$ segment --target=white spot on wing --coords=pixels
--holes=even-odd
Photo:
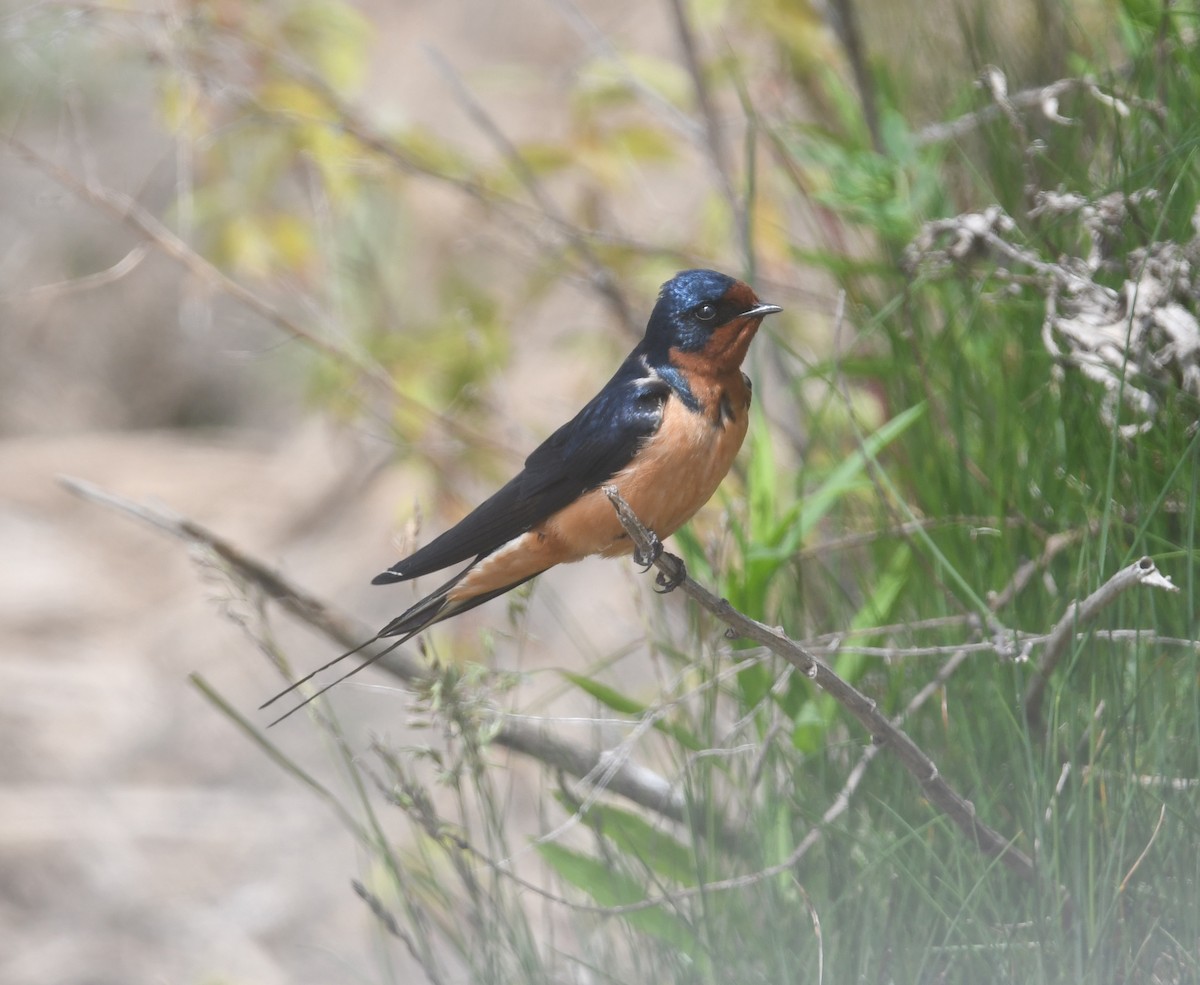
[[[661,381],[662,377],[650,364],[645,354],[639,356],[639,360],[647,375],[633,381],[634,386],[644,386]]]

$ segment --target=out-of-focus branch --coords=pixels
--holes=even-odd
[[[10,302],[24,300],[50,300],[110,285],[119,281],[134,271],[145,258],[149,251],[149,244],[141,243],[133,247],[121,260],[100,271],[65,280],[38,285],[23,291],[0,295],[0,302]]]
[[[1060,97],[1076,91],[1082,91],[1120,115],[1127,115],[1130,104],[1150,111],[1161,118],[1166,115],[1164,107],[1156,102],[1134,97],[1118,98],[1106,92],[1092,78],[1064,78],[1040,87],[1031,88],[1006,96],[1004,107],[994,102],[949,122],[932,124],[914,134],[914,145],[919,146],[959,139],[1013,109],[1036,109],[1053,123],[1066,124],[1075,122],[1059,113]]]
[[[141,239],[178,264],[211,288],[233,299],[291,337],[307,345],[339,365],[346,367],[408,409],[437,422],[447,432],[476,446],[495,447],[497,443],[464,425],[453,417],[436,412],[417,400],[400,392],[382,367],[360,357],[348,349],[316,333],[292,318],[269,301],[229,276],[203,257],[147,210],[127,195],[93,181],[85,181],[51,161],[23,142],[7,134],[0,133],[0,142],[18,158],[35,168],[80,200],[95,207],[135,232]]]
[[[595,244],[615,243],[623,248],[663,256],[664,249],[576,224],[555,204],[520,152],[437,52],[432,57],[471,120],[495,143],[532,200],[532,204],[507,195],[472,178],[445,172],[422,161],[369,121],[321,76],[302,60],[272,49],[269,56],[278,60],[297,81],[319,95],[332,111],[332,119],[305,118],[309,124],[320,123],[345,133],[401,171],[447,186],[491,211],[502,209],[510,225],[519,227],[538,248],[560,250],[564,239],[580,258],[586,272],[586,283],[632,335],[640,331],[628,302],[607,267],[596,253]],[[253,45],[253,39],[241,39]]]
[[[715,178],[732,214],[733,224],[741,236],[744,259],[748,267],[753,265],[753,257],[749,226],[746,221],[746,205],[740,201],[735,190],[727,146],[701,60],[693,29],[684,0],[669,0],[677,37],[692,84],[697,106],[704,126],[705,150]]]
[[[469,117],[497,147],[504,156],[516,176],[545,215],[565,233],[571,247],[585,265],[593,285],[628,332],[636,337],[640,329],[626,299],[617,285],[610,271],[602,262],[587,239],[562,213],[520,152],[440,53],[430,50],[430,58],[450,87],[452,94]]]
[[[284,576],[191,519],[164,508],[142,504],[114,494],[79,479],[62,477],[60,482],[75,495],[121,513],[179,539],[209,549],[241,578],[254,585],[289,613],[323,634],[338,646],[349,650],[371,635],[364,627],[288,581]],[[491,743],[527,756],[585,782],[621,796],[668,819],[704,827],[705,819],[689,817],[683,794],[661,775],[631,762],[610,756],[608,751],[588,748],[561,739],[548,726],[524,719],[503,718]],[[422,662],[404,650],[393,650],[378,660],[378,666],[411,688],[420,689],[431,682],[430,672]],[[733,843],[733,828],[720,820],[715,834]],[[370,660],[383,645],[378,643],[361,649],[362,658]]]

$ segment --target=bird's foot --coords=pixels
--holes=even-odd
[[[679,586],[687,577],[686,566],[682,558],[672,554],[664,554],[661,559],[669,562],[674,571],[660,570],[656,578],[656,587],[655,591],[659,594],[667,594]]]
[[[654,533],[650,532],[650,543],[645,551],[635,546],[633,553],[633,561],[642,568],[643,573],[650,569],[663,553],[663,545],[661,541]]]

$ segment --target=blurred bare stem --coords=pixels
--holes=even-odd
[[[228,275],[202,256],[148,211],[130,197],[92,181],[85,181],[51,161],[23,142],[0,132],[0,146],[5,146],[17,157],[54,181],[77,198],[101,210],[139,235],[143,241],[174,261],[207,286],[233,299],[294,339],[303,343],[387,394],[400,405],[436,422],[445,432],[477,446],[495,447],[496,443],[465,425],[454,416],[440,413],[399,391],[382,367],[308,328],[268,300]],[[109,276],[112,269],[99,276]],[[48,289],[58,290],[58,284]]]
[[[1042,712],[1045,691],[1051,675],[1062,659],[1080,627],[1092,621],[1121,595],[1134,586],[1143,585],[1175,592],[1180,589],[1160,573],[1151,558],[1143,557],[1117,572],[1095,591],[1082,600],[1072,603],[1052,631],[1038,663],[1036,672],[1027,689],[1024,701],[1025,717],[1033,732],[1045,738],[1045,724]]]
[[[325,635],[340,648],[349,649],[371,635],[368,630],[321,600],[301,590],[276,571],[189,518],[160,507],[134,502],[76,478],[60,477],[65,489],[91,502],[112,509],[174,537],[210,550],[240,577],[253,584],[293,616]],[[623,757],[612,756],[609,751],[586,748],[555,735],[547,726],[524,719],[502,718],[491,740],[494,744],[529,757],[595,787],[623,797],[672,821],[692,823],[703,830],[704,818],[691,818],[682,792],[662,776]],[[409,687],[419,688],[430,683],[430,671],[411,653],[396,650],[378,659],[378,666]],[[713,834],[732,842],[734,829],[720,819]],[[383,646],[377,643],[360,651],[368,661]]]

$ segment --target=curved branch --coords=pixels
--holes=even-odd
[[[889,748],[918,783],[924,795],[935,805],[988,856],[996,857],[1017,874],[1033,882],[1038,875],[1031,858],[977,817],[973,803],[964,798],[945,781],[929,756],[877,709],[876,703],[837,675],[825,664],[783,633],[748,617],[688,577],[682,559],[663,552],[657,538],[646,529],[614,487],[606,485],[605,490],[621,521],[642,556],[655,557],[654,564],[661,571],[660,580],[664,585],[678,586],[691,598],[727,625],[736,636],[755,640],[792,665],[832,697],[868,731],[876,744]]]
[[[59,480],[68,491],[84,499],[115,510],[174,537],[210,549],[240,577],[253,584],[287,611],[343,648],[350,649],[370,635],[364,628],[316,597],[298,588],[279,573],[193,520],[162,507],[141,504],[106,491],[90,483],[65,476]],[[500,724],[491,743],[537,760],[590,785],[621,796],[668,819],[705,830],[706,818],[690,815],[683,793],[665,777],[626,759],[564,740],[544,725],[524,719],[505,718]],[[378,666],[408,686],[418,689],[431,681],[427,667],[409,652],[394,650],[379,659]],[[711,833],[732,844],[735,840],[734,829],[720,819]],[[383,644],[377,643],[360,651],[368,661]]]
[[[1081,626],[1095,619],[1103,609],[1130,588],[1143,584],[1172,591],[1179,590],[1168,577],[1162,575],[1150,557],[1143,557],[1132,564],[1118,571],[1098,589],[1081,601],[1073,602],[1051,632],[1034,675],[1027,688],[1024,700],[1025,717],[1032,731],[1044,735],[1045,727],[1042,714],[1044,695],[1050,676],[1058,665]]]

